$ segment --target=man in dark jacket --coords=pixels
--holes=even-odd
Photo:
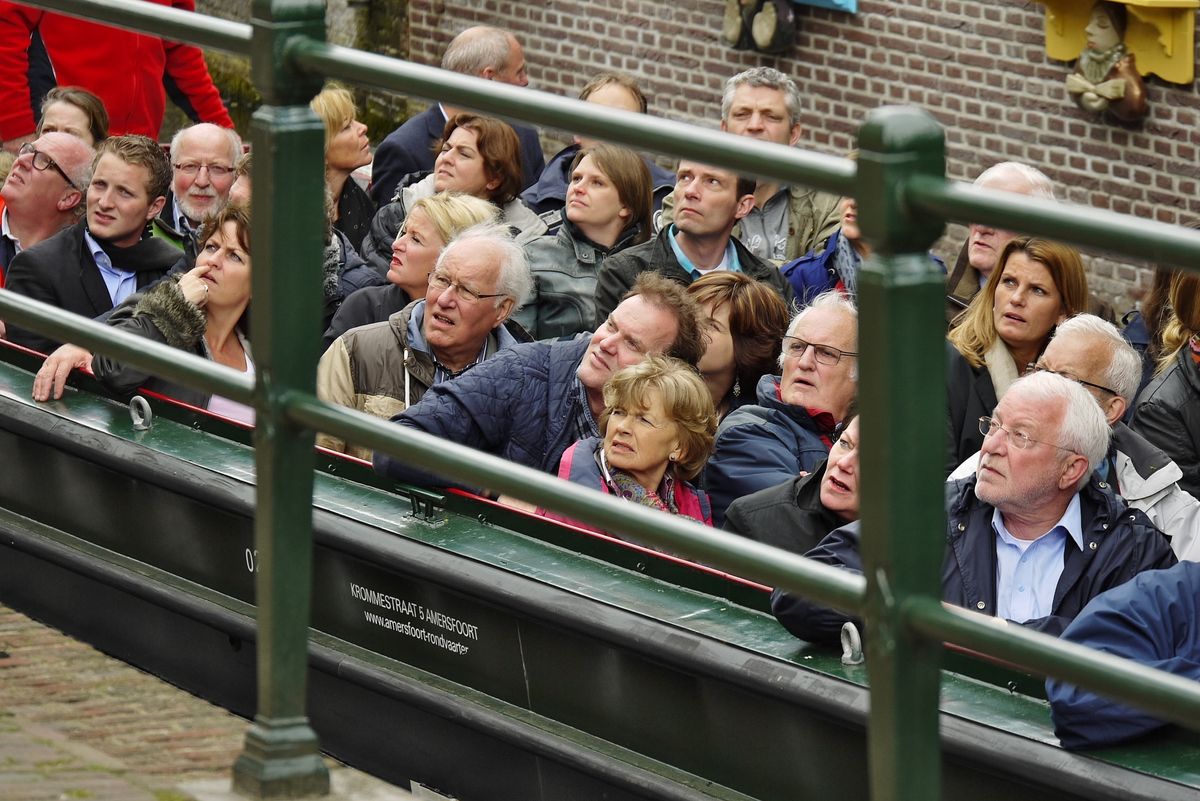
[[[236,177],[235,168],[243,152],[241,139],[233,128],[224,128],[208,123],[199,123],[179,130],[172,138],[169,152],[172,169],[171,187],[165,204],[155,220],[156,234],[169,240],[194,258],[196,250],[195,236],[204,219],[213,215],[225,205]]]
[[[1092,473],[1107,453],[1110,429],[1098,406],[1081,386],[1056,374],[1040,373],[1015,381],[984,426],[988,428],[976,476],[947,484],[947,547],[942,580],[944,601],[1058,635],[1094,596],[1126,582],[1142,571],[1169,567],[1177,563],[1168,540],[1140,511],[1132,510]],[[799,637],[814,642],[835,642],[847,615],[777,590],[772,599],[772,609],[782,624]],[[862,571],[857,522],[834,532],[805,556],[848,569]]]
[[[754,207],[754,180],[726,170],[683,160],[677,168],[675,189],[676,205],[674,223],[665,226],[653,240],[626,250],[606,260],[598,273],[596,290],[597,324],[603,321],[640,274],[647,271],[657,272],[686,286],[703,275],[718,270],[741,272],[774,288],[787,303],[791,301],[792,293],[786,280],[775,266],[753,255],[732,234],[733,226]]]
[[[62,231],[34,247],[17,255],[10,267],[5,288],[92,319],[108,311],[130,295],[161,277],[179,260],[180,252],[167,242],[147,234],[148,224],[162,210],[171,178],[171,166],[158,144],[145,136],[131,135],[108,138],[99,146],[86,199],[86,219]],[[23,328],[9,327],[8,337],[11,341],[49,354],[59,343]]]
[[[1200,679],[1200,564],[1186,560],[1169,569],[1144,573],[1093,600],[1062,634],[1064,639],[1196,681]],[[1088,690],[1050,678],[1045,685],[1056,733],[1065,749],[1103,747],[1141,736],[1168,725],[1166,721],[1140,710],[1133,709]]]
[[[639,363],[649,354],[665,353],[695,366],[705,351],[698,306],[677,284],[650,273],[639,279],[630,293],[596,332],[566,341],[524,343],[506,349],[457,378],[432,386],[415,405],[393,418],[393,422],[482,450],[546,472],[555,473],[562,453],[575,441],[600,435],[596,422],[604,408],[602,391],[606,380],[620,368]],[[374,462],[377,471],[402,482],[430,485],[446,484],[418,467],[376,452]]]
[[[441,137],[447,121],[461,111],[439,103],[410,118],[382,141],[374,155],[369,193],[378,208],[392,201],[402,179],[409,174],[432,170],[435,162],[434,146]],[[529,85],[522,45],[511,33],[491,26],[474,26],[457,35],[448,45],[441,62],[442,69],[522,87]],[[522,188],[531,185],[537,180],[545,165],[537,131],[530,127],[513,124],[521,144]]]

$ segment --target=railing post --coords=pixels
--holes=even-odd
[[[926,253],[943,228],[940,220],[913,219],[905,206],[904,183],[914,175],[944,176],[944,141],[941,129],[928,114],[912,108],[884,107],[873,112],[859,134],[857,197],[861,225],[875,255],[865,264],[859,279],[860,318],[859,329],[864,567],[867,581],[867,662],[870,678],[869,755],[872,798],[881,801],[940,799],[940,763],[938,729],[938,697],[940,682],[940,643],[921,641],[904,622],[905,599],[918,595],[940,595],[940,576],[945,538],[943,478],[945,425],[944,352],[944,276]]]
[[[305,709],[312,542],[313,432],[289,425],[284,418],[282,402],[289,390],[314,391],[319,334],[324,214],[324,126],[307,105],[322,81],[289,68],[286,49],[295,36],[324,39],[324,3],[317,0],[254,0],[252,72],[265,101],[252,118],[254,271],[252,327],[256,373],[256,435],[257,503],[255,538],[261,568],[256,576],[258,708],[243,750],[233,769],[234,790],[251,798],[295,798],[329,793],[329,777]]]

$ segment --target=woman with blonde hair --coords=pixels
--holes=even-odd
[[[694,369],[676,358],[652,355],[640,363],[617,371],[604,387],[605,409],[598,422],[604,438],[592,437],[575,442],[562,456],[558,477],[647,506],[712,525],[711,505],[705,492],[688,483],[700,474],[711,451],[718,422],[709,391]],[[544,509],[542,515],[579,525]]]
[[[985,286],[955,320],[949,334],[947,378],[949,425],[947,474],[982,447],[983,435],[979,433],[978,417],[989,416],[1009,386],[1033,364],[1048,343],[1056,326],[1067,318],[1087,310],[1088,294],[1086,275],[1078,252],[1066,245],[1030,237],[1016,237],[1005,246]]]
[[[1162,450],[1181,467],[1184,476],[1179,483],[1181,488],[1194,496],[1200,496],[1200,275],[1182,272],[1173,279],[1169,294],[1171,313],[1162,332],[1162,348],[1155,377],[1139,395],[1131,427]]]
[[[350,177],[355,170],[371,163],[372,158],[366,125],[357,120],[353,97],[349,90],[331,83],[312,99],[309,106],[325,124],[325,153],[326,185],[334,201],[333,224],[347,239],[355,251],[361,251],[362,242],[368,231],[376,207],[366,192]]]
[[[469,195],[447,192],[416,200],[391,247],[392,256],[386,273],[387,284],[363,288],[348,296],[334,316],[324,335],[325,348],[347,331],[356,327],[384,321],[414,300],[424,297],[428,277],[445,245],[461,232],[475,225],[496,220],[499,211],[491,202]]]

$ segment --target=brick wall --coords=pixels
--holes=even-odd
[[[857,16],[797,6],[801,29],[794,48],[785,58],[734,51],[718,40],[724,7],[720,0],[602,0],[526,0],[522,2],[410,0],[411,58],[435,64],[450,37],[470,24],[490,23],[514,30],[525,45],[532,83],[547,91],[573,96],[593,73],[609,68],[633,74],[644,84],[654,114],[705,124],[717,122],[721,84],[730,74],[752,65],[772,65],[794,76],[807,99],[804,146],[838,155],[854,147],[855,132],[867,112],[878,105],[898,103],[924,106],[946,129],[950,177],[967,179],[998,160],[1020,160],[1039,166],[1061,187],[1060,198],[1173,223],[1200,217],[1200,198],[1197,194],[1200,102],[1192,88],[1147,78],[1151,114],[1142,124],[1127,126],[1097,120],[1071,104],[1062,85],[1070,65],[1049,60],[1044,51],[1043,7],[1033,2],[945,0],[861,0]],[[1090,268],[1092,289],[1124,309],[1149,281],[1144,265],[1119,264],[1106,258],[1092,258]],[[964,233],[953,225],[937,249],[951,258]]]

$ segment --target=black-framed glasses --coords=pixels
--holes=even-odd
[[[506,297],[506,293],[479,293],[456,281],[452,281],[444,272],[434,271],[428,275],[428,285],[438,291],[443,292],[453,288],[457,290],[460,299],[469,303],[476,303],[483,299]]]
[[[1024,450],[1035,444],[1045,444],[1058,449],[1073,453],[1071,449],[1041,440],[1032,439],[1027,433],[1006,427],[995,418],[984,416],[979,418],[979,430],[985,437],[994,434],[998,431],[1003,431],[1008,437],[1010,444],[1019,449]]]
[[[809,347],[813,347],[815,359],[819,363],[831,366],[839,363],[842,357],[856,357],[860,354],[856,352],[845,351],[828,345],[807,342],[797,337],[791,336],[784,336],[784,355],[790,358],[801,358]]]
[[[189,176],[194,176],[198,175],[201,169],[207,169],[210,178],[220,179],[227,177],[235,172],[236,168],[232,166],[216,164],[210,164],[194,162],[182,162],[171,165],[178,171]]]
[[[1075,382],[1081,385],[1099,390],[1115,396],[1121,395],[1117,391],[1105,386],[1086,381],[1069,374],[1049,369],[1049,368],[1035,364],[1031,364],[1026,369],[1027,375],[1039,372],[1043,372],[1059,376]]]
[[[32,143],[27,143],[22,145],[18,152],[18,157],[28,155],[32,155],[32,163],[35,170],[42,171],[52,168],[65,180],[70,187],[78,189],[76,185],[56,161],[46,153],[37,149]]]

